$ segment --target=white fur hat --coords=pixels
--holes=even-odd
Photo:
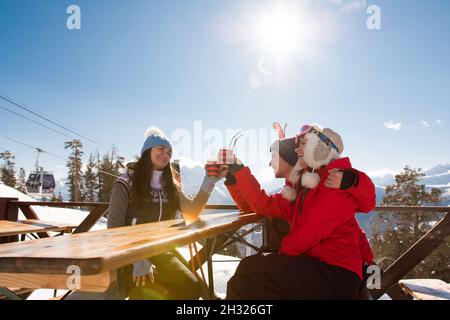
[[[304,161],[309,168],[312,168],[312,172],[307,172],[302,175],[302,186],[312,189],[316,187],[320,182],[320,178],[318,174],[314,172],[317,169],[328,164],[333,160],[338,159],[340,155],[344,150],[344,146],[340,135],[331,129],[327,128],[321,130],[319,126],[312,126],[318,131],[308,133],[305,137],[307,140],[304,151],[303,158]],[[334,146],[332,147],[328,144],[324,142],[322,138],[328,139]]]
[[[328,128],[323,129],[318,125],[315,124],[311,126],[322,134],[332,142],[337,149],[337,150],[327,145],[316,133],[310,133],[306,134],[307,142],[305,146],[303,160],[308,167],[312,169],[312,172],[308,172],[300,173],[305,169],[302,165],[302,159],[298,160],[287,181],[294,186],[285,186],[282,191],[283,197],[293,202],[297,197],[298,193],[296,187],[300,181],[302,186],[311,189],[316,188],[320,182],[320,176],[314,171],[322,166],[327,165],[333,160],[337,159],[344,150],[344,146],[340,135]]]

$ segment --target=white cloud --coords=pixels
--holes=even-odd
[[[421,121],[421,124],[425,127],[429,128],[430,126],[428,122],[426,121]]]
[[[365,0],[354,0],[356,1],[351,1],[345,5],[344,4],[343,11],[351,12],[354,11],[363,10],[367,5]]]
[[[443,124],[441,120],[437,120],[435,121],[437,125],[442,126]]]
[[[402,125],[401,123],[395,123],[393,122],[395,121],[391,120],[386,122],[385,121],[384,126],[389,129],[397,130],[397,131],[401,129]]]
[[[367,3],[366,0],[328,0],[328,2],[334,5],[341,7],[341,10],[345,12],[351,12],[365,9],[367,7]]]

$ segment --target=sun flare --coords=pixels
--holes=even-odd
[[[255,20],[255,35],[257,40],[263,48],[265,50],[280,53],[291,53],[296,51],[303,46],[307,36],[306,32],[305,23],[299,10],[288,10],[288,8],[282,7],[278,7],[273,10],[267,10],[258,14]]]

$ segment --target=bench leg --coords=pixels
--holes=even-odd
[[[4,296],[6,299],[11,300],[24,300],[21,298],[16,294],[7,288],[0,288],[0,294]]]

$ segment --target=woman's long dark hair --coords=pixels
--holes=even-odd
[[[141,208],[145,200],[150,200],[151,186],[151,182],[153,171],[151,156],[151,149],[149,149],[139,158],[137,162],[130,164],[128,167],[133,170],[131,194],[131,199],[132,203]],[[180,190],[179,178],[179,174],[170,163],[163,169],[162,179],[162,183],[168,197],[168,206],[170,211],[179,209],[179,203],[177,195]]]

